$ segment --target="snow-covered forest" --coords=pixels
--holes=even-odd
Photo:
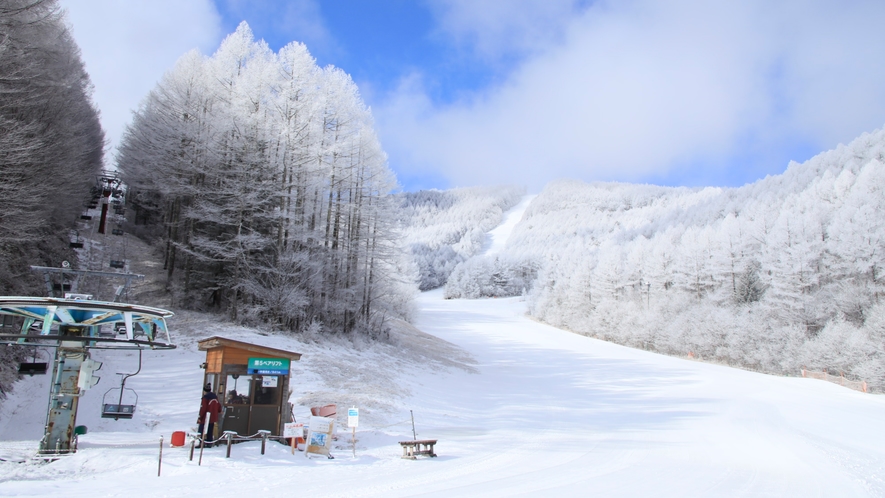
[[[672,188],[643,185],[562,181],[548,185],[529,207],[508,242],[500,261],[533,262],[541,269],[527,300],[530,314],[546,322],[580,333],[640,348],[700,358],[768,372],[797,375],[802,367],[860,378],[879,390],[885,389],[885,304],[882,300],[885,247],[885,131],[878,130],[801,164],[791,163],[786,172],[739,188]]]
[[[34,291],[27,264],[47,263],[51,260],[69,256],[68,231],[84,208],[97,173],[101,172],[104,135],[91,99],[91,84],[80,57],[79,51],[63,21],[55,0],[8,0],[0,5],[0,151],[0,290],[10,294]]]
[[[391,194],[396,182],[374,130],[372,117],[349,76],[339,68],[319,68],[303,44],[293,42],[275,53],[262,41],[255,41],[249,27],[243,22],[210,58],[193,51],[184,55],[147,97],[124,136],[117,161],[124,177],[142,234],[162,241],[169,288],[176,306],[224,310],[236,321],[292,330],[378,333],[387,317],[407,317],[414,284],[399,277],[408,262],[397,252],[395,205]]]
[[[29,265],[59,265],[63,259],[73,259],[68,237],[70,229],[83,211],[96,175],[101,171],[104,136],[91,96],[91,84],[80,57],[79,51],[62,19],[57,3],[53,0],[5,0],[0,5],[0,144],[0,295],[41,295],[43,283],[29,270]],[[17,347],[2,347],[0,351],[0,393],[17,377],[15,371]]]
[[[479,252],[486,238],[486,233],[501,222],[503,212],[515,205],[524,193],[524,188],[515,186],[498,186],[494,187],[481,187],[459,188],[442,191],[430,190],[398,194],[399,208],[398,214],[403,233],[402,244],[413,257],[419,272],[419,286],[421,290],[433,289],[445,284],[453,270],[458,264]]]

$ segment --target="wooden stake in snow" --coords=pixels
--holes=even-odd
[[[163,436],[161,434],[159,441],[159,454],[158,473],[158,477],[161,475],[162,459],[163,442],[164,440]]]

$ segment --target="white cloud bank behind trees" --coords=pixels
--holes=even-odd
[[[567,177],[589,180],[639,181],[677,185],[739,185],[783,170],[789,159],[804,160],[815,151],[828,149],[885,123],[885,60],[880,56],[885,37],[877,22],[885,17],[885,4],[878,1],[765,2],[760,0],[719,4],[694,0],[663,2],[647,0],[476,2],[464,0],[430,0],[435,32],[428,35],[452,52],[453,70],[478,62],[492,68],[488,84],[464,83],[459,100],[440,102],[431,98],[438,83],[420,67],[402,79],[399,89],[388,95],[367,94],[381,139],[399,178],[440,178],[440,187],[519,182],[537,192],[549,180]],[[180,55],[195,47],[209,54],[223,36],[218,3],[207,0],[181,2],[157,1],[63,0],[95,89],[95,96],[110,143],[114,145],[139,102]],[[334,46],[348,35],[323,30],[322,9],[307,0],[274,8],[267,0],[251,7],[259,17],[276,12],[274,19],[265,21],[271,31],[279,19],[309,19],[320,31],[299,29],[305,42]],[[246,16],[248,4],[231,1],[222,4]]]
[[[61,0],[58,4],[67,11],[67,21],[80,48],[88,72],[94,86],[93,100],[102,112],[102,124],[111,147],[117,144],[134,111],[167,70],[175,64],[176,60],[191,49],[198,48],[204,53],[210,53],[216,48],[223,35],[220,16],[211,0],[191,0],[185,1],[165,0],[137,1],[95,0]]]
[[[880,56],[885,37],[877,22],[885,17],[885,4],[878,2],[775,2],[753,1],[722,4],[697,1],[658,2],[648,1],[573,3],[570,9],[547,2],[487,3],[441,0],[435,2],[442,33],[494,65],[522,59],[506,77],[485,89],[453,103],[439,104],[429,97],[434,84],[417,72],[404,79],[398,91],[375,109],[381,137],[396,169],[413,175],[442,172],[453,185],[521,181],[536,190],[552,179],[572,177],[588,180],[659,181],[676,184],[741,184],[783,169],[792,155],[826,149],[882,125],[885,115],[885,61]],[[543,31],[526,19],[538,19]]]

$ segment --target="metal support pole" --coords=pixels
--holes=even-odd
[[[410,412],[411,420],[413,432],[413,440],[417,440],[413,411],[411,409]]]
[[[164,439],[162,435],[161,435],[159,439],[159,453],[158,474],[158,478],[161,474],[162,463],[163,443]]]
[[[189,461],[193,461],[194,452],[195,446],[195,439],[191,439],[191,443],[189,455]]]

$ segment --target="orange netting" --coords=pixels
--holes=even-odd
[[[868,387],[866,382],[862,380],[860,381],[856,381],[845,378],[843,374],[837,375],[832,375],[825,371],[820,372],[810,371],[802,369],[802,376],[805,377],[823,380],[838,384],[858,391],[868,392]]]

